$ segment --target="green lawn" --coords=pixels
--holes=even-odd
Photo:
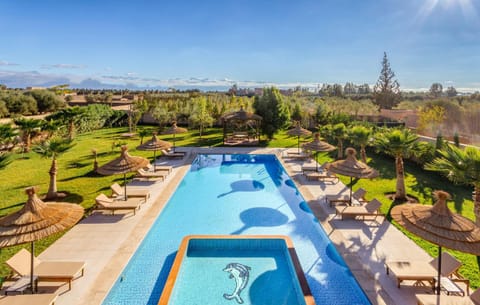
[[[120,151],[119,144],[127,144],[132,155],[137,155],[152,158],[154,152],[144,151],[138,151],[134,148],[140,144],[140,138],[124,138],[120,135],[128,131],[124,128],[114,128],[98,130],[90,133],[77,136],[75,140],[76,145],[69,151],[58,158],[59,169],[57,182],[59,191],[68,193],[65,201],[80,204],[88,211],[94,204],[94,199],[101,191],[110,194],[109,186],[114,182],[123,183],[123,176],[101,176],[93,173],[93,158],[92,149],[96,149],[98,153],[98,161],[100,165],[118,156]],[[50,160],[41,158],[38,154],[31,152],[24,155],[15,155],[15,160],[0,172],[0,194],[2,194],[0,204],[0,215],[5,215],[21,208],[27,197],[23,191],[26,187],[35,185],[39,187],[40,194],[45,194],[48,189]],[[473,203],[471,199],[472,188],[453,185],[449,181],[431,172],[424,171],[417,165],[406,162],[406,181],[408,194],[417,197],[421,203],[432,204],[431,194],[433,190],[442,189],[450,193],[454,197],[449,207],[465,216],[473,219]],[[380,177],[373,180],[362,179],[353,181],[354,189],[362,187],[368,191],[367,199],[375,197],[383,203],[382,212],[388,213],[394,204],[384,195],[395,191],[395,183],[394,160],[388,157],[369,152],[369,164],[380,171]],[[198,140],[198,133],[194,131],[176,136],[176,146],[222,146],[222,129],[209,129],[205,132],[202,140]],[[451,252],[464,263],[461,273],[470,279],[472,287],[480,287],[480,278],[477,261],[475,256],[457,252]],[[272,147],[297,147],[297,138],[288,136],[282,132],[269,142],[262,142],[261,145]],[[2,263],[19,250],[19,246],[0,249],[0,276],[5,277],[8,273],[8,268]],[[437,247],[406,232],[409,236],[430,254],[435,257],[437,251]],[[58,234],[49,238],[36,242],[36,251],[37,255],[62,235]],[[158,138],[171,141],[173,136],[167,135],[162,135]],[[320,161],[332,160],[329,156],[321,155]],[[340,177],[345,184],[349,183],[349,177]],[[153,130],[153,127],[139,127]],[[143,141],[147,141],[150,137],[146,137]],[[312,139],[303,139],[304,142]]]

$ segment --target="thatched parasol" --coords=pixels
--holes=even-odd
[[[303,145],[303,149],[313,151],[317,152],[316,153],[315,159],[316,163],[316,171],[318,171],[318,165],[317,156],[318,152],[327,152],[335,150],[336,148],[328,143],[320,140],[320,135],[317,133],[315,133],[315,137],[313,141],[305,144]]]
[[[32,292],[34,287],[33,283],[34,269],[34,242],[58,232],[68,229],[77,223],[84,216],[84,210],[81,206],[69,203],[59,202],[45,203],[37,197],[35,187],[29,187],[25,191],[29,198],[22,209],[12,214],[6,216],[0,219],[0,247],[5,247],[27,243],[31,243],[31,268],[30,277]]]
[[[137,149],[140,150],[153,151],[154,153],[154,159],[153,157],[154,163],[154,172],[156,169],[156,152],[157,150],[168,149],[173,145],[169,142],[158,139],[157,135],[158,134],[154,133],[151,139],[148,141],[138,146]]]
[[[97,171],[99,174],[106,175],[110,175],[123,174],[124,176],[125,200],[127,200],[126,179],[126,174],[148,166],[149,162],[146,158],[136,156],[132,156],[128,153],[128,149],[126,145],[125,145],[120,148],[122,149],[121,156],[117,158],[98,168]]]
[[[410,232],[439,246],[438,273],[438,286],[437,293],[440,293],[441,257],[442,247],[446,247],[452,249],[476,255],[480,255],[480,227],[476,226],[472,221],[458,214],[451,212],[447,205],[446,201],[450,198],[449,194],[443,191],[435,191],[433,196],[437,198],[436,203],[432,206],[428,206],[420,204],[404,204],[396,206],[391,210],[391,215],[393,219]]]
[[[287,134],[293,136],[297,136],[298,142],[298,146],[297,144],[298,149],[298,153],[300,153],[300,136],[307,136],[311,135],[312,132],[308,130],[301,127],[300,122],[296,122],[296,127],[287,131]]]
[[[377,171],[366,164],[356,159],[356,150],[350,147],[346,149],[346,159],[332,162],[327,167],[328,170],[334,173],[350,177],[350,203],[352,199],[352,178],[366,178],[371,179],[379,176],[378,170]]]
[[[185,133],[188,131],[186,128],[178,127],[175,121],[172,124],[172,126],[166,130],[161,133],[164,134],[173,134],[173,152],[175,152],[175,136],[176,134]]]

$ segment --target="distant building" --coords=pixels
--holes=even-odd
[[[31,87],[26,87],[26,90],[42,90],[47,88],[43,87],[29,86]]]

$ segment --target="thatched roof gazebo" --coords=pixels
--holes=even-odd
[[[242,108],[238,111],[229,113],[224,115],[221,119],[223,127],[223,144],[228,143],[239,141],[243,143],[247,139],[250,144],[252,139],[258,142],[260,137],[259,127],[263,117],[253,113],[247,112]],[[251,132],[244,131],[249,127],[255,130],[253,136]],[[229,136],[229,130],[232,130],[232,134]],[[250,125],[253,123],[254,126]],[[240,130],[238,130],[240,126]]]

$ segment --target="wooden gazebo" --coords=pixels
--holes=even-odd
[[[226,114],[221,118],[223,127],[223,144],[238,145],[252,144],[254,142],[258,143],[260,136],[259,128],[263,117],[253,113],[247,112],[242,108],[238,111]]]

